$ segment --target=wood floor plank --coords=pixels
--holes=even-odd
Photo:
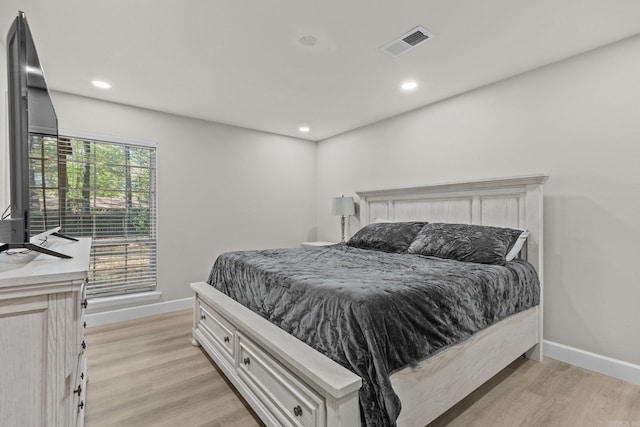
[[[201,349],[191,345],[191,310],[168,314],[87,329],[86,335],[89,376],[85,422],[86,427],[136,426],[170,427],[205,426],[216,427],[263,426],[260,421]]]
[[[617,425],[631,427],[635,424],[640,426],[640,417],[636,414],[640,392],[640,387],[626,382],[547,358],[541,364],[522,358],[517,361],[519,365],[507,376],[504,372],[514,368],[513,364],[497,375],[502,377],[499,384],[492,384],[492,380],[488,382],[429,425],[429,427],[477,426],[508,427],[516,426],[539,427],[563,427],[582,426],[605,427]]]
[[[244,401],[204,352],[190,344],[192,315],[191,309],[136,320],[89,328],[86,334],[89,374],[85,423],[87,427],[129,426],[134,427],[251,427],[263,425]],[[539,364],[521,357],[432,423],[427,427],[540,427],[591,427],[640,427],[640,386],[635,385],[547,358]]]

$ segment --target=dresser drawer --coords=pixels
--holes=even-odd
[[[246,385],[284,426],[300,426],[309,427],[321,425],[324,421],[324,400],[313,391],[307,387],[282,365],[267,354],[240,332],[238,336],[239,344],[239,358],[238,373]]]
[[[76,341],[78,350],[78,354],[83,353],[86,345],[83,347],[84,339],[84,330],[86,326],[85,319],[85,313],[87,305],[86,293],[87,279],[85,279],[78,294],[77,305],[76,309],[77,311],[77,316],[76,323],[77,327],[76,332]]]
[[[71,415],[71,420],[75,420],[75,427],[82,427],[84,424],[84,414],[86,403],[86,391],[88,378],[87,375],[87,358],[82,354],[78,359],[78,363],[76,371],[75,380],[73,384],[74,389],[72,390],[73,396],[73,401],[72,410],[74,411]]]
[[[82,280],[74,281],[74,285],[80,285],[79,291],[72,292],[68,298],[68,305],[69,303],[68,313],[71,329],[65,334],[66,350],[66,368],[65,375],[69,375],[75,371],[79,355],[84,353],[84,349],[86,346],[86,342],[84,345],[85,313],[86,300],[85,293],[87,282],[86,278]]]
[[[205,303],[201,301],[199,307],[199,326],[207,332],[213,337],[213,342],[221,351],[224,356],[228,358],[229,362],[234,366],[235,346],[236,338],[235,327],[231,324],[212,308]]]

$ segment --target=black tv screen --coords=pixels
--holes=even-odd
[[[20,11],[7,34],[8,99],[8,120],[9,134],[11,219],[2,222],[0,242],[13,244],[28,243],[33,235],[60,226],[60,210],[58,192],[58,121],[32,35],[24,13]]]

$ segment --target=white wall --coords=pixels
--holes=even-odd
[[[338,241],[339,229],[337,219],[329,215],[330,198],[341,194],[353,195],[356,190],[423,185],[435,183],[546,172],[551,177],[545,186],[545,339],[640,365],[640,220],[640,35],[632,38],[412,112],[322,141],[318,147],[318,239]],[[351,234],[357,229],[357,221],[352,220]]]
[[[53,92],[53,99],[61,128],[132,139],[157,142],[158,222],[158,290],[162,291],[164,301],[192,296],[188,286],[189,282],[205,280],[217,255],[230,250],[299,246],[299,242],[315,239],[316,144],[312,142],[192,119],[61,93]]]

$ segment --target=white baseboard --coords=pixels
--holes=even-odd
[[[579,349],[545,340],[543,342],[543,352],[544,356],[586,369],[616,378],[635,384],[640,385],[640,365],[638,365]]]
[[[162,293],[157,291],[153,291],[149,292],[144,292],[115,296],[111,297],[93,298],[88,299],[88,311],[97,308],[101,308],[112,307],[135,304],[158,299],[162,296]]]
[[[193,297],[186,298],[139,306],[107,311],[98,313],[88,314],[85,317],[87,327],[103,325],[123,321],[136,319],[181,310],[193,308]]]

